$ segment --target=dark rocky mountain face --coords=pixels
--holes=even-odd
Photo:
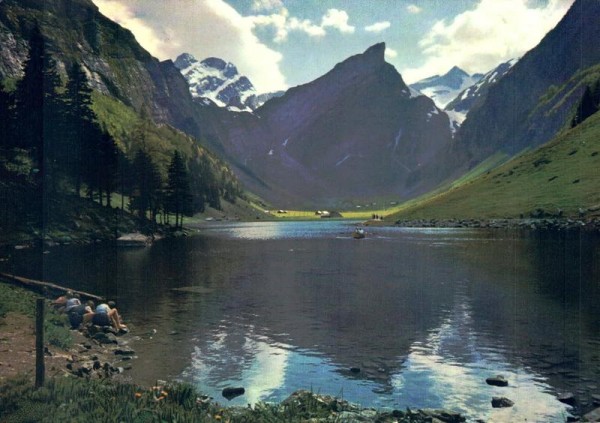
[[[600,0],[577,0],[556,27],[546,35],[539,45],[527,53],[507,74],[491,87],[483,102],[474,106],[459,132],[453,150],[447,156],[453,158],[456,165],[462,162],[471,166],[498,151],[514,154],[526,148],[537,146],[551,139],[572,117],[574,105],[578,102],[584,89],[575,76],[600,62]],[[564,92],[559,96],[553,94],[557,92]]]
[[[49,51],[57,61],[59,69],[66,69],[76,60],[83,65],[95,89],[103,93],[117,98],[138,111],[146,106],[157,123],[167,123],[194,135],[200,134],[200,127],[194,105],[185,80],[171,61],[160,62],[143,49],[137,42],[132,33],[100,14],[97,7],[89,0],[3,0],[0,4],[0,78],[19,78],[27,52],[27,42],[31,30],[37,21],[46,40]]]
[[[394,67],[384,61],[385,44],[379,44],[337,65],[330,72],[310,83],[290,89],[281,97],[272,99],[252,113],[233,114],[209,108],[203,112],[204,122],[212,122],[207,131],[215,149],[222,151],[237,166],[245,184],[268,200],[293,204],[337,204],[346,199],[365,199],[379,197],[404,198],[422,193],[433,187],[440,181],[436,178],[422,179],[417,177],[420,167],[431,162],[438,152],[449,145],[451,134],[448,117],[438,109],[430,99],[424,96],[412,97],[408,88]]]

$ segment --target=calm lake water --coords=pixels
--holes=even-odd
[[[572,391],[586,410],[592,407],[591,394],[600,394],[600,239],[595,236],[575,234],[527,234],[516,230],[496,231],[453,229],[372,228],[364,240],[352,240],[349,222],[214,223],[198,230],[198,236],[160,241],[145,249],[118,249],[109,244],[53,248],[46,254],[16,250],[2,268],[27,276],[47,280],[117,299],[118,307],[131,327],[130,344],[140,354],[129,373],[137,382],[174,379],[191,382],[219,401],[228,402],[219,395],[225,386],[245,386],[246,394],[228,403],[237,404],[282,400],[299,388],[339,396],[362,405],[380,408],[447,408],[465,413],[469,418],[496,421],[565,421],[569,408],[555,399],[558,393]],[[516,402],[511,409],[491,409],[492,396],[504,396]],[[508,388],[489,387],[484,380],[500,373],[511,383]]]

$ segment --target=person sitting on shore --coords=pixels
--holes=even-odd
[[[77,329],[82,323],[86,323],[90,321],[92,317],[94,304],[93,301],[89,301],[85,304],[80,304],[73,307],[69,309],[67,313],[70,324],[72,329]],[[87,314],[90,316],[86,318]]]
[[[96,308],[91,318],[91,322],[95,325],[102,326],[112,326],[117,331],[127,331],[127,327],[123,323],[121,317],[116,308],[111,308],[109,304],[112,303],[114,306],[114,303],[110,302],[108,304],[106,303],[99,304]]]
[[[78,294],[73,294],[73,296],[66,301],[64,312],[68,314],[73,309],[78,306],[82,305]]]
[[[60,312],[66,312],[68,313],[70,309],[76,306],[81,304],[78,294],[74,294],[73,292],[69,290],[64,295],[60,296],[55,300],[52,303],[56,309]]]

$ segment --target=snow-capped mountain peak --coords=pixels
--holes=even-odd
[[[482,76],[476,83],[460,92],[453,101],[447,104],[446,111],[453,111],[465,115],[479,99],[485,96],[490,86],[496,83],[501,78],[517,63],[518,59],[512,59],[503,63],[502,63]]]
[[[460,92],[452,101],[447,104],[444,110],[449,116],[453,130],[456,131],[462,124],[466,118],[469,111],[477,102],[483,101],[490,87],[494,84],[501,78],[517,63],[518,59],[511,59],[510,61],[503,63],[480,77],[478,81],[469,87]]]
[[[187,81],[193,98],[198,103],[205,106],[215,105],[221,107],[225,107],[233,111],[246,111],[251,112],[273,97],[281,96],[284,92],[258,94],[250,80],[245,75],[240,75],[235,65],[220,58],[212,57],[199,61],[192,55],[188,53],[183,53],[177,57],[174,63],[183,75]]]
[[[247,108],[243,103],[246,98],[252,95],[256,95],[256,90],[248,78],[240,74],[234,64],[215,57],[210,57],[199,62],[193,55],[187,53],[183,53],[174,61],[175,65],[185,77],[188,82],[192,96],[197,101],[202,104],[207,104],[206,99],[221,107],[234,107],[239,110],[243,110]]]
[[[424,79],[410,85],[410,87],[429,97],[435,102],[438,107],[442,109],[458,95],[462,91],[475,83],[481,78],[481,74],[470,75],[455,65],[445,75],[435,75]]]

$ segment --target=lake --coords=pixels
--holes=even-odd
[[[600,392],[600,238],[582,233],[535,233],[512,230],[369,228],[365,240],[352,239],[352,223],[330,220],[311,222],[210,223],[198,228],[196,236],[162,240],[145,249],[118,249],[112,244],[56,247],[45,254],[33,251],[13,251],[11,260],[2,264],[4,269],[114,298],[132,332],[128,337],[138,355],[129,374],[135,381],[151,384],[159,379],[188,381],[223,403],[241,405],[263,401],[280,401],[299,388],[335,395],[364,406],[380,408],[446,408],[464,413],[468,418],[501,421],[565,421],[569,408],[555,398],[560,393],[573,392],[584,410],[592,407],[592,395]],[[219,393],[226,386],[245,386],[246,394],[228,402]],[[516,403],[513,408],[491,409],[492,396],[505,396]],[[506,388],[487,386],[485,378],[502,374],[510,383]]]

